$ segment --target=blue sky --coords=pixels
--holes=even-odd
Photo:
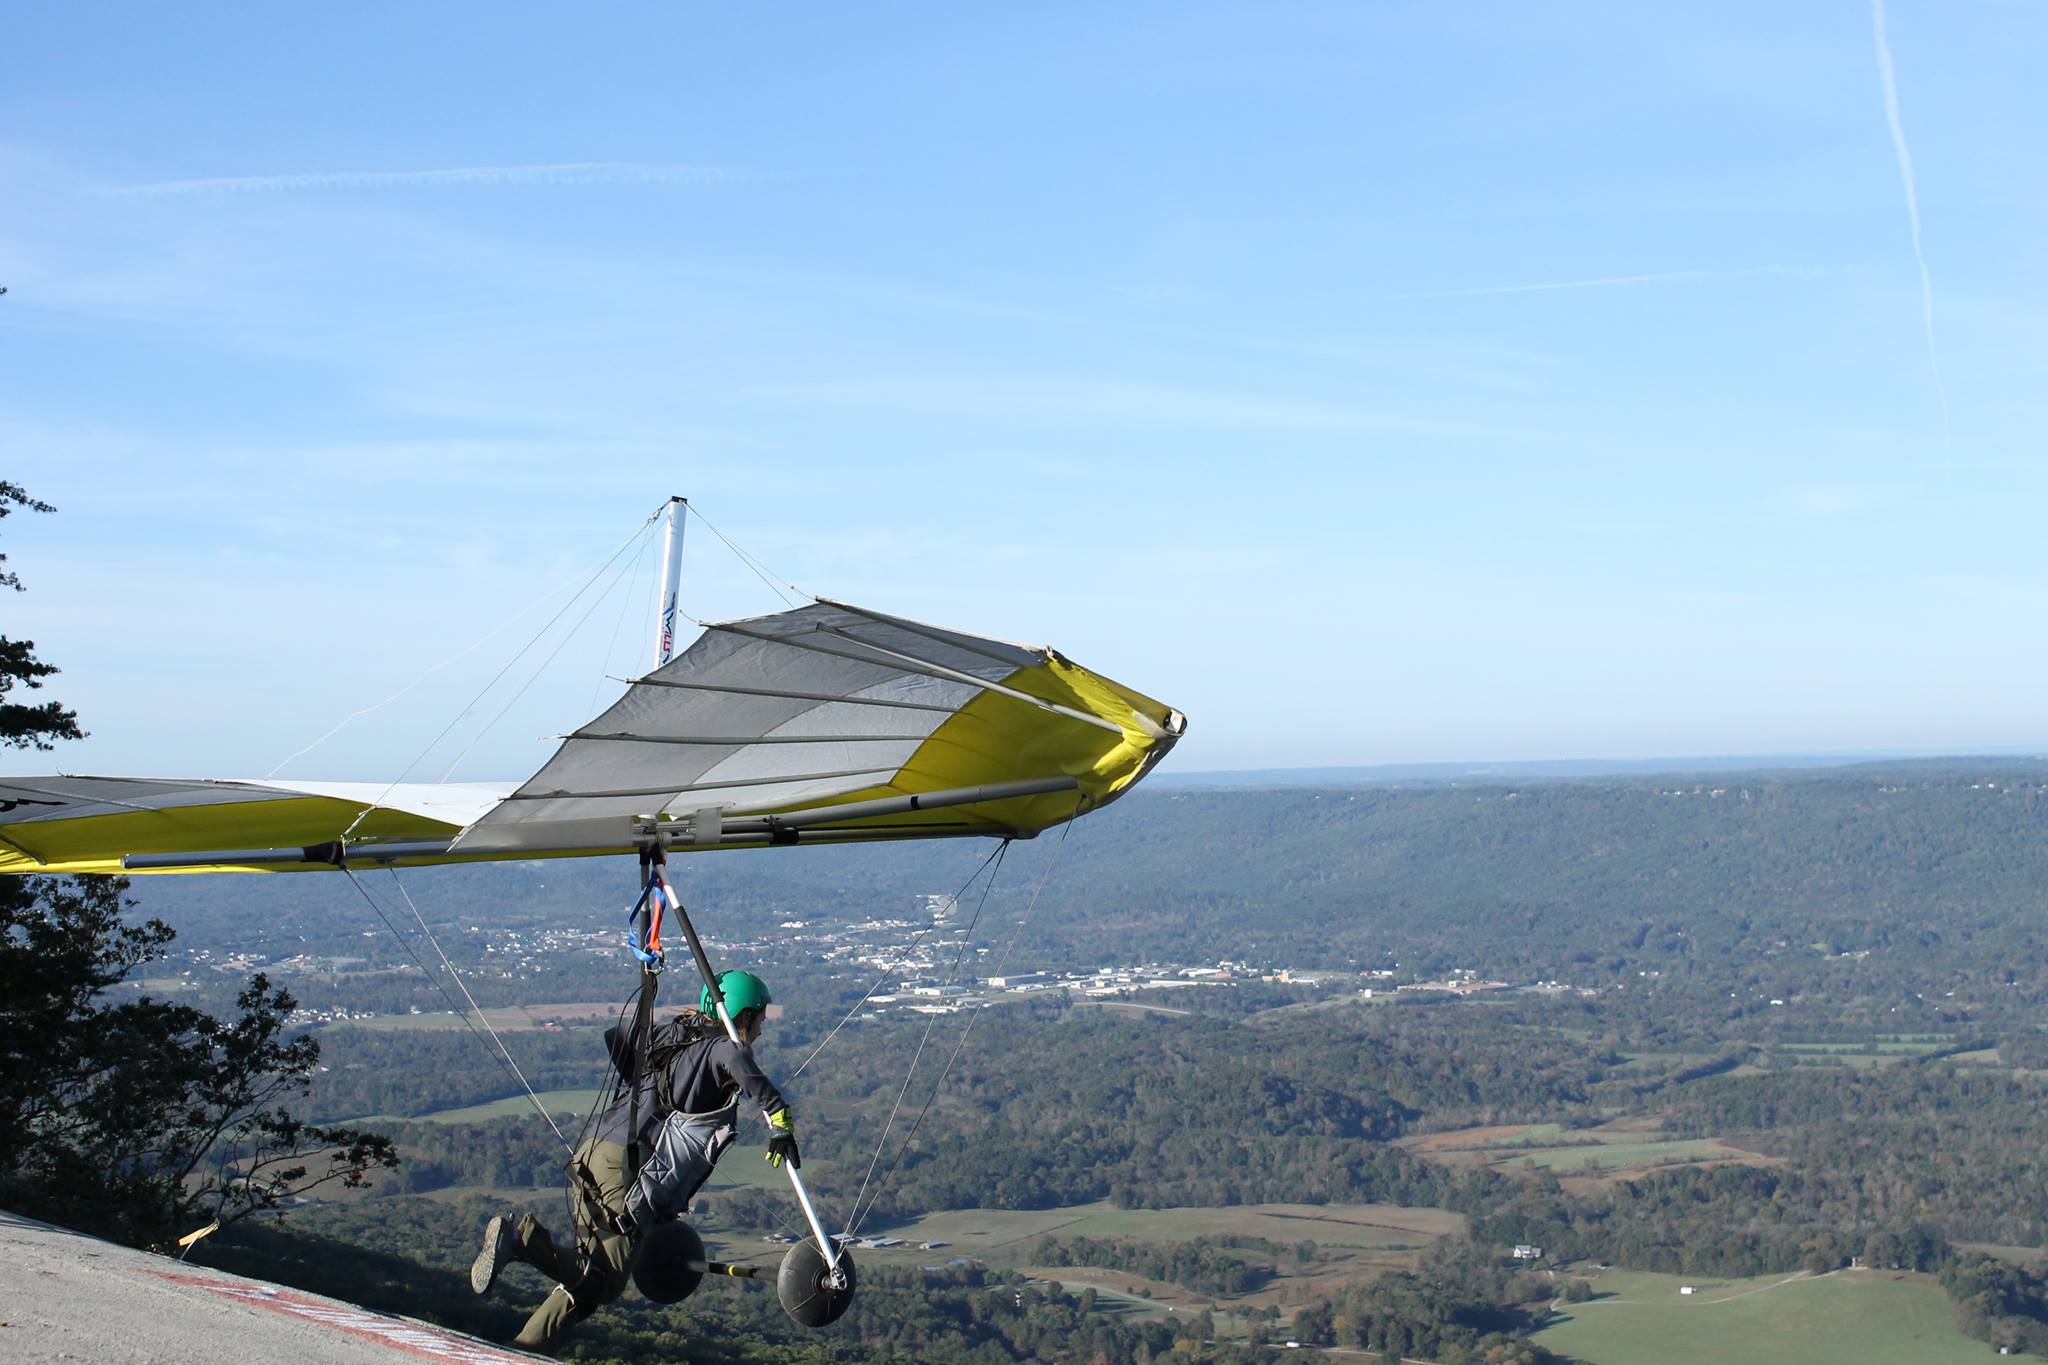
[[[395,778],[587,574],[671,491],[804,589],[1060,650],[1188,712],[1182,769],[1480,759],[2046,746],[2043,613],[2044,99],[2048,13],[1996,0],[1893,0],[1885,20],[1930,287],[1924,294],[1868,0],[1803,5],[1421,4],[954,7],[30,6],[11,15],[0,137],[0,472],[62,509],[0,527],[30,592],[7,603],[6,632],[33,637],[94,735],[56,757],[68,771],[260,776],[356,709],[410,690],[283,770],[286,777]],[[413,776],[496,777],[521,777],[643,654],[646,578],[627,576],[501,721],[491,698]],[[696,529],[684,604],[711,618],[773,609],[777,599]]]

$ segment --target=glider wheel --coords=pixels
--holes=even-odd
[[[673,1304],[686,1298],[698,1287],[704,1273],[705,1249],[701,1238],[687,1222],[669,1221],[656,1226],[641,1238],[633,1263],[633,1280],[642,1296],[654,1303]]]
[[[837,1286],[830,1283],[831,1273],[818,1246],[808,1240],[794,1245],[782,1262],[777,1281],[778,1296],[785,1311],[793,1321],[808,1328],[821,1328],[834,1322],[843,1315],[852,1300],[856,1287],[855,1269],[847,1247],[838,1248],[838,1264],[843,1283]]]

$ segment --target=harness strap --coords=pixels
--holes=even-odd
[[[654,868],[666,860],[658,846],[641,849],[640,857],[643,888],[634,913],[653,896],[655,908],[650,914],[645,948],[636,944],[634,950],[643,966],[633,1037],[634,1067],[629,1080],[629,1124],[627,1138],[626,1182],[629,1186],[637,1178],[642,1161],[640,1130],[640,1083],[647,1075],[652,1039],[652,1012],[659,985],[660,954],[658,943],[658,923],[660,900]]]

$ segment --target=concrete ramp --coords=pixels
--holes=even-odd
[[[345,1303],[153,1255],[0,1211],[0,1361],[105,1365],[343,1365],[531,1365],[538,1357],[414,1320],[372,1312]]]

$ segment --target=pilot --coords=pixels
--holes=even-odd
[[[558,1282],[511,1344],[552,1354],[572,1326],[619,1296],[629,1281],[635,1237],[662,1222],[682,1215],[736,1134],[738,1103],[742,1092],[766,1113],[771,1132],[766,1159],[775,1167],[801,1165],[790,1107],[759,1067],[750,1051],[767,1017],[771,997],[763,980],[748,971],[727,971],[718,978],[719,993],[741,1041],[736,1044],[723,1031],[709,986],[700,993],[699,1005],[654,1029],[644,1074],[638,1074],[638,1035],[614,1027],[605,1034],[611,1060],[625,1082],[621,1095],[602,1114],[569,1163],[577,1233],[574,1248],[559,1246],[533,1213],[490,1218],[471,1275],[471,1287],[479,1296],[488,1293],[506,1261],[524,1261]],[[648,1158],[635,1173],[628,1150],[635,1142]],[[631,1133],[636,1098],[640,1130]]]

